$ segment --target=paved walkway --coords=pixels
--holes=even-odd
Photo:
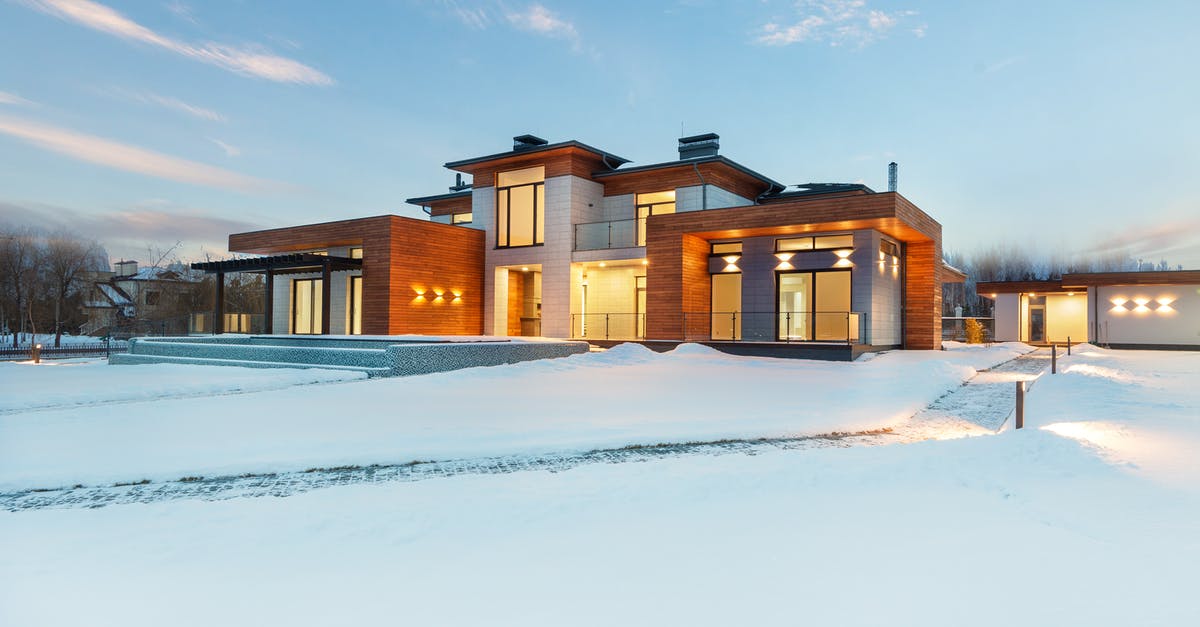
[[[10,511],[47,508],[102,507],[109,505],[180,499],[220,500],[245,497],[286,496],[321,488],[348,484],[422,480],[466,474],[500,474],[534,470],[557,472],[589,464],[642,462],[663,457],[739,454],[751,455],[766,451],[869,446],[989,434],[1001,429],[1014,407],[1013,381],[1033,378],[1049,366],[1049,353],[1043,348],[985,371],[943,396],[895,429],[849,434],[840,433],[808,437],[653,445],[556,455],[498,457],[320,469],[274,474],[205,478],[194,481],[36,491],[0,494],[0,507]]]

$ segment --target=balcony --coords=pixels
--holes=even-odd
[[[645,219],[641,218],[576,224],[574,235],[574,251],[580,251],[629,248],[645,245]]]

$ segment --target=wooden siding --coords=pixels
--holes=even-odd
[[[941,255],[941,225],[897,193],[881,193],[861,196],[815,197],[785,203],[653,216],[648,220],[647,233],[647,339],[680,339],[683,329],[682,312],[708,312],[711,286],[708,271],[709,240],[863,229],[873,229],[906,243],[905,306],[905,347],[919,349],[937,349],[940,337],[942,264]]]
[[[594,179],[604,184],[606,196],[653,192],[684,187],[701,185],[701,180],[691,162],[657,169],[626,173],[617,172]],[[721,162],[699,163],[699,169],[705,183],[710,184],[751,200],[767,191],[769,184]]]
[[[335,246],[362,246],[364,250],[363,267],[363,333],[369,335],[388,335],[408,333],[433,334],[482,334],[484,233],[479,230],[396,216],[373,217],[236,234],[229,236],[230,251],[264,254],[329,248]],[[450,296],[437,300],[433,290],[441,290]],[[417,298],[417,289],[428,291],[427,298]],[[453,291],[461,293],[459,300],[454,300]]]
[[[470,213],[472,210],[472,196],[468,194],[462,197],[429,202],[425,206],[430,207],[430,215],[435,216],[450,215],[464,213]]]
[[[594,172],[608,169],[600,156],[576,147],[567,146],[562,148],[528,154],[516,153],[488,161],[463,166],[454,169],[471,175],[474,188],[493,187],[495,183],[495,173],[500,172],[544,165],[546,178],[571,174],[589,180]]]
[[[1200,270],[1182,270],[1178,271],[1113,272],[1097,273],[1082,273],[1064,274],[1061,282],[1063,286],[1094,286],[1139,285],[1187,285],[1200,284]]]
[[[984,282],[978,282],[975,286],[976,294],[983,295],[995,293],[1039,293],[1069,291],[1063,289],[1061,280],[1031,280],[1026,281]]]

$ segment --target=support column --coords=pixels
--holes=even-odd
[[[330,261],[326,260],[322,266],[322,315],[321,332],[324,336],[330,334],[331,288],[331,268]]]
[[[273,334],[273,281],[274,275],[272,270],[268,269],[265,272],[264,328],[265,334]]]
[[[216,272],[216,279],[213,330],[213,334],[220,334],[224,332],[224,272]]]

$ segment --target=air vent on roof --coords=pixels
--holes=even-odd
[[[704,134],[680,138],[678,149],[680,159],[717,156],[719,148],[719,135],[712,133]]]
[[[514,144],[512,149],[517,150],[523,150],[537,147],[547,145],[548,141],[542,138],[529,134],[514,137],[513,140]]]
[[[894,162],[889,163],[888,172],[888,192],[897,192],[898,174],[898,163]]]
[[[449,189],[450,192],[457,192],[472,188],[472,183],[464,183],[462,179],[462,174],[457,172],[456,177],[456,181],[455,185],[451,186]]]

